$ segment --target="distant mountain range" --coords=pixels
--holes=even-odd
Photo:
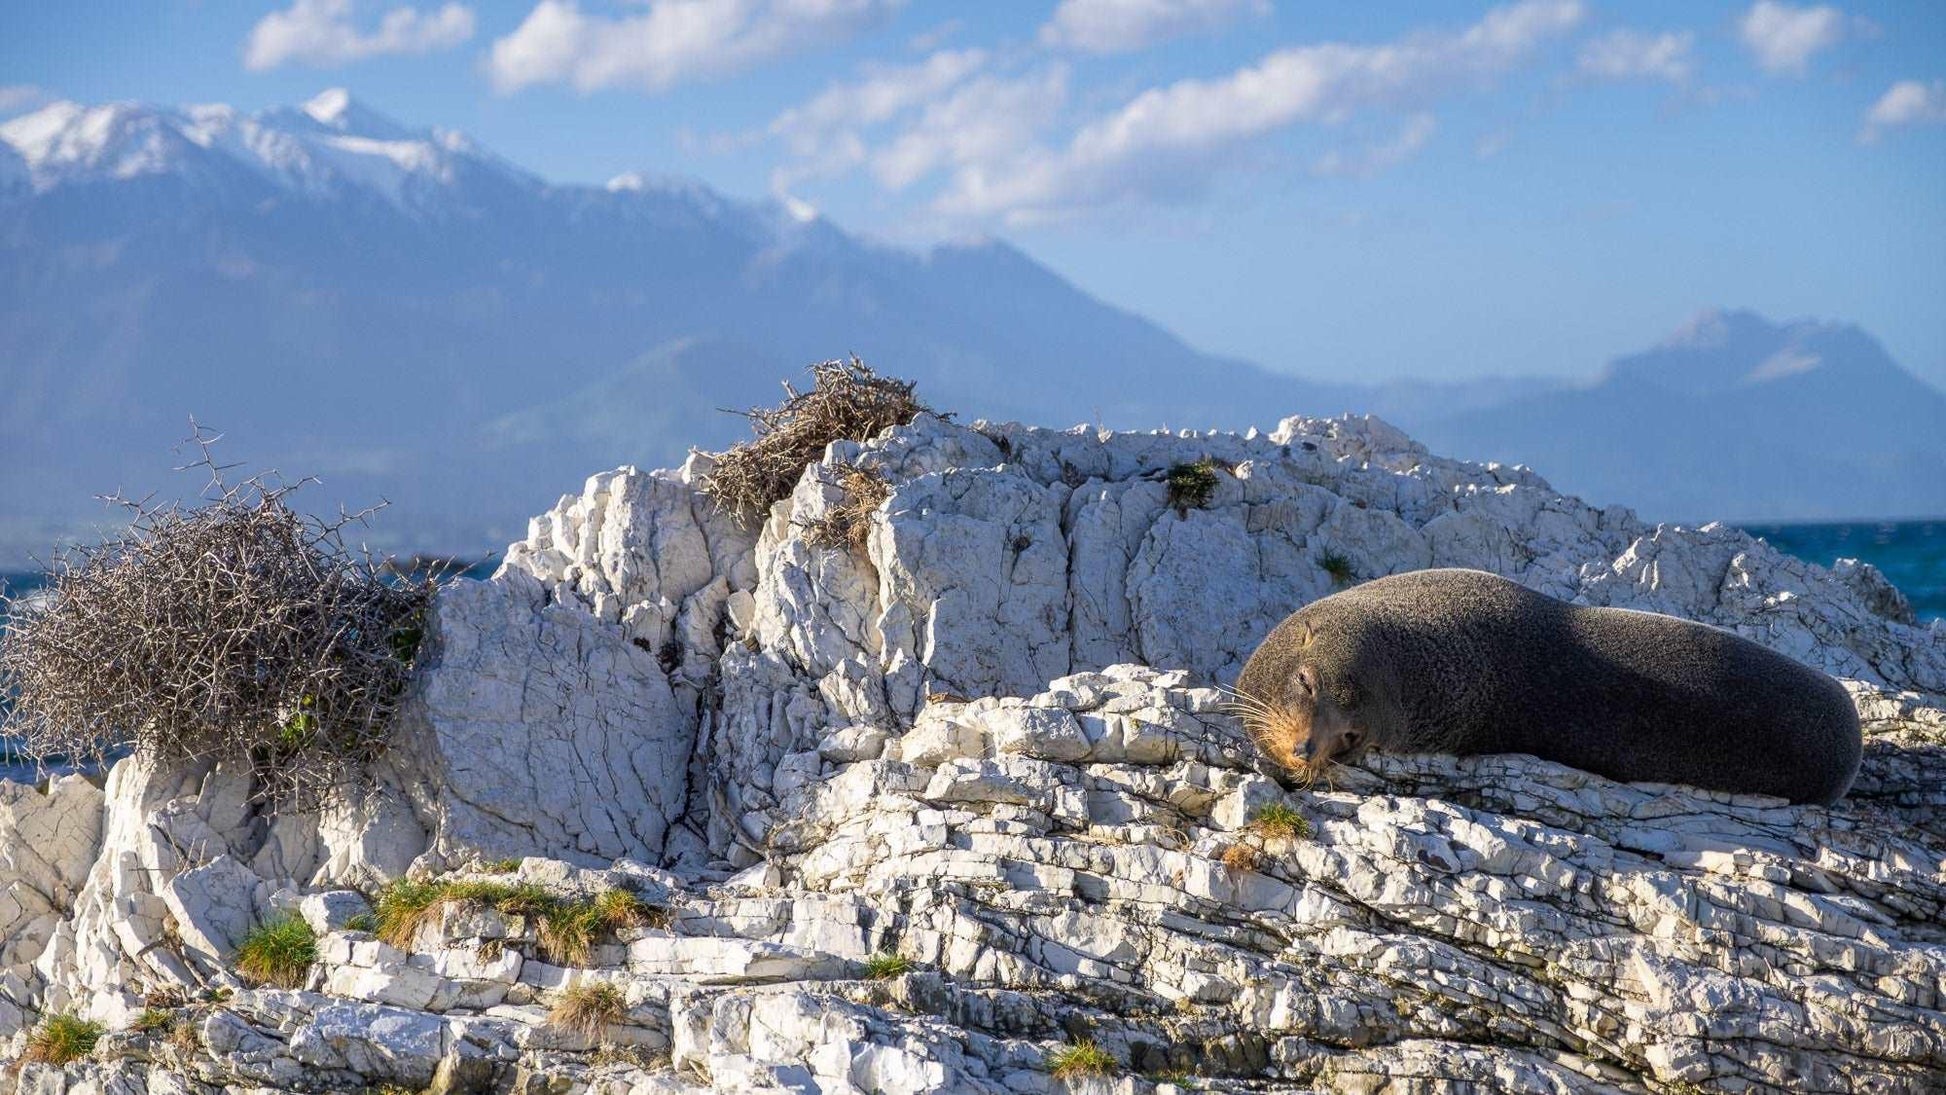
[[[620,463],[673,464],[690,445],[722,446],[745,430],[724,408],[770,402],[810,362],[855,352],[885,371],[917,379],[926,398],[965,417],[1135,427],[1267,427],[1285,413],[1377,412],[1452,455],[1531,462],[1560,487],[1662,516],[1775,518],[1946,513],[1946,397],[1902,371],[1857,329],[1713,313],[1585,386],[1529,378],[1372,386],[1312,381],[1195,350],[1149,321],[1096,300],[1002,241],[952,244],[917,252],[880,245],[774,203],[739,203],[694,182],[621,177],[605,187],[552,185],[452,132],[403,126],[334,89],[299,107],[246,114],[224,106],[52,105],[0,124],[0,561],[11,564],[111,515],[89,499],[100,492],[194,489],[166,472],[190,414],[227,431],[232,456],[325,479],[316,503],[394,500],[383,526],[395,547],[469,551],[498,546],[589,471]]]

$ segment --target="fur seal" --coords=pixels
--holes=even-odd
[[[1648,612],[1571,605],[1488,572],[1435,568],[1381,578],[1308,604],[1278,625],[1251,656],[1236,684],[1240,714],[1268,759],[1300,777],[1313,777],[1330,763],[1365,751],[1532,754],[1622,781],[1663,782],[1782,797],[1798,803],[1833,803],[1848,791],[1859,765],[1863,742],[1856,708],[1836,679],[1715,626]]]

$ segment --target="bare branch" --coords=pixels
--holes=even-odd
[[[194,508],[112,497],[135,512],[128,529],[53,557],[48,590],[33,603],[11,602],[0,642],[0,686],[14,697],[4,730],[23,739],[30,756],[97,760],[127,747],[165,762],[211,757],[245,758],[257,767],[265,793],[304,797],[348,781],[383,747],[388,721],[409,678],[433,581],[344,546],[343,529],[383,506],[324,521],[288,507],[286,496],[312,479],[285,485],[270,473],[231,482],[211,447],[221,436],[192,421],[190,444],[201,454],[185,468],[207,470],[206,502]]]

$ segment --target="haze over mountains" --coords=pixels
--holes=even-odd
[[[1195,350],[1150,322],[1096,300],[1002,241],[954,244],[917,252],[880,245],[778,204],[736,202],[693,182],[619,178],[606,187],[552,185],[450,131],[412,129],[331,90],[301,107],[246,114],[227,108],[55,104],[0,125],[0,564],[12,564],[109,515],[90,497],[109,490],[194,489],[166,473],[189,413],[228,432],[231,456],[324,478],[316,503],[394,500],[383,526],[396,548],[473,551],[498,546],[588,472],[620,463],[673,464],[691,444],[722,446],[746,428],[717,409],[766,403],[810,361],[856,352],[885,371],[918,379],[923,396],[962,417],[1137,427],[1267,427],[1285,413],[1379,412],[1444,453],[1530,462],[1559,487],[1670,519],[1946,515],[1946,398],[1902,370],[1857,328],[1709,312],[1656,349],[1622,360],[1584,386],[1523,379],[1368,386],[1312,381]]]

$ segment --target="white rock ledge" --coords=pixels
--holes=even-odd
[[[277,814],[254,801],[251,775],[219,765],[164,771],[126,760],[98,788],[79,777],[0,790],[0,1056],[22,1056],[31,1024],[60,1011],[100,1020],[108,1032],[82,1062],[21,1064],[0,1086],[26,1092],[360,1091],[685,1092],[1426,1091],[1430,1090],[1932,1092],[1946,1085],[1946,630],[1914,627],[1902,598],[1869,566],[1812,567],[1729,528],[1655,526],[1554,493],[1530,471],[1441,460],[1376,419],[1288,419],[1270,436],[1061,432],[923,420],[864,444],[836,443],[757,529],[744,529],[693,490],[702,457],[680,472],[606,472],[536,521],[495,579],[439,594],[418,679],[367,791],[314,814]],[[1310,790],[1280,787],[1224,712],[1219,691],[1278,618],[1334,588],[1328,554],[1364,578],[1427,566],[1480,566],[1580,603],[1652,608],[1724,626],[1845,678],[1868,725],[1865,764],[1852,795],[1831,810],[1676,787],[1620,784],[1529,757],[1374,756]],[[360,930],[364,891],[406,874],[473,870],[506,858],[521,864],[497,878],[579,895],[627,887],[671,915],[596,943],[583,969],[549,963],[529,918],[451,907],[399,950]],[[320,931],[319,957],[302,991],[250,987],[231,968],[241,933],[279,910],[297,910]],[[810,547],[801,530],[842,498],[836,467],[868,465],[893,485],[859,553]],[[556,1002],[602,982],[620,1009],[597,1037],[549,1022]],[[1207,506],[1177,508],[1164,483],[1171,466],[1207,459],[1217,470]],[[1086,1038],[1113,1057],[1112,1076],[1056,1077],[1052,1054]],[[1309,832],[1266,837],[1249,820],[1273,801],[1296,808]],[[135,1030],[147,1008],[167,1012],[162,1030]]]

